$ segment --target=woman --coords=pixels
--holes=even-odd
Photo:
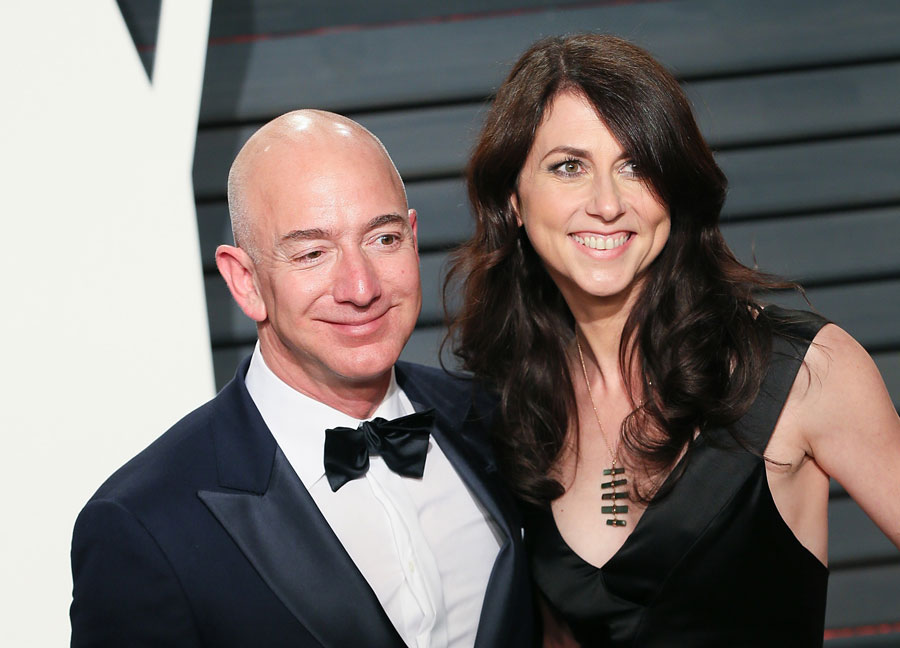
[[[536,582],[547,602],[548,617],[563,620],[583,646],[809,646],[822,644],[827,570],[827,510],[829,475],[838,480],[893,541],[900,546],[900,421],[872,360],[848,334],[815,315],[762,306],[758,291],[791,287],[739,264],[717,229],[727,183],[697,127],[678,82],[644,51],[613,36],[582,35],[539,41],[520,58],[496,96],[468,168],[469,191],[477,222],[476,235],[456,254],[447,285],[462,284],[464,302],[451,327],[456,353],[466,366],[501,395],[495,438],[501,471],[526,506],[526,535]]]

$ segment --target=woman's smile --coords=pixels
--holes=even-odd
[[[616,233],[611,235],[595,234],[571,234],[570,237],[579,245],[593,250],[610,251],[618,249],[622,247],[631,240],[632,233]]]

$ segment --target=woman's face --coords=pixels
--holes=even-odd
[[[670,217],[667,207],[661,204],[641,179],[640,172],[584,97],[574,92],[563,92],[554,99],[537,130],[531,149],[518,178],[517,189],[511,199],[519,224],[523,225],[530,241],[571,308],[597,297],[627,297],[642,278],[644,272],[664,247],[670,233]]]

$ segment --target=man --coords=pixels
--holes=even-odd
[[[217,397],[185,418],[115,474],[98,491],[79,516],[73,537],[72,645],[417,647],[512,646],[531,644],[531,600],[520,535],[511,504],[486,457],[484,414],[474,407],[471,385],[433,369],[396,362],[420,311],[416,211],[408,208],[402,181],[380,142],[357,123],[330,113],[306,110],[281,116],[257,131],[238,155],[229,174],[229,202],[236,245],[217,248],[216,263],[242,311],[257,322],[259,342],[254,353]],[[400,419],[387,426],[376,419]]]

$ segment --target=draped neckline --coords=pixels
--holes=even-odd
[[[662,504],[675,495],[672,491],[668,492],[671,480],[675,479],[675,475],[681,473],[681,479],[685,477],[689,467],[689,457],[706,446],[702,434],[698,434],[691,442],[690,447],[682,455],[670,471],[625,539],[622,545],[601,565],[597,565],[587,560],[572,547],[562,534],[551,507],[547,506],[544,512],[549,518],[554,534],[565,549],[585,567],[601,573],[616,562],[621,556],[631,551],[631,546],[640,540],[640,535],[645,535],[644,528],[652,524],[653,515]],[[639,540],[633,540],[637,534]],[[660,498],[660,493],[666,494]],[[648,515],[651,521],[647,523]]]

